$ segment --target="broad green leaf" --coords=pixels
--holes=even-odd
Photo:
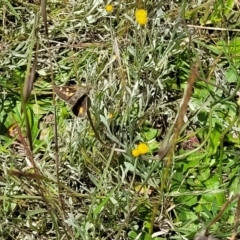
[[[214,193],[212,192],[208,194],[203,194],[202,197],[207,201],[212,203],[216,197],[216,199],[219,207],[221,207],[222,206],[225,200],[225,196],[224,192],[220,192]],[[217,190],[219,186],[219,180],[217,175],[214,175],[214,176],[210,178],[206,181],[205,180],[204,184],[208,190],[213,191],[213,190]]]
[[[196,204],[197,202],[198,201],[197,196],[192,195],[192,196],[187,195],[183,195],[176,198],[176,203],[184,204],[190,207]]]
[[[231,68],[225,72],[226,80],[230,83],[236,83],[238,79],[238,74],[237,76],[236,70],[235,70]]]
[[[202,182],[197,179],[193,179],[189,178],[188,180],[187,178],[187,184],[191,186],[192,187],[202,187],[203,186]]]
[[[131,239],[136,239],[137,235],[138,235],[137,232],[133,231],[131,231],[128,233],[128,237]]]
[[[152,140],[154,138],[158,135],[158,130],[153,128],[149,128],[145,130],[142,132],[142,134],[144,138],[145,140],[146,138],[146,141]]]
[[[210,169],[208,168],[203,168],[205,169],[200,169],[200,175],[198,176],[198,180],[203,183],[205,183],[205,181],[209,179],[210,175]]]
[[[182,169],[177,169],[177,172],[173,175],[172,184],[172,191],[176,191],[180,189],[181,188],[183,188],[185,191],[186,187],[186,183],[182,183],[182,181],[184,178],[185,177],[182,171],[180,170]]]
[[[236,1],[232,0],[226,0],[225,4],[224,13],[226,15],[230,13],[231,12],[234,5],[234,2]]]
[[[194,221],[194,220],[198,219],[198,216],[197,216],[195,211],[190,211],[189,208],[182,207],[178,207],[179,215],[178,213],[178,218],[183,222],[185,222],[190,220]]]
[[[183,165],[183,171],[185,172],[187,169],[192,168],[198,167],[199,165],[200,160],[202,160],[206,155],[206,153],[202,152],[196,152],[192,154],[187,157],[187,160],[182,163]]]
[[[215,154],[220,144],[220,138],[222,133],[222,129],[221,125],[217,122],[215,122],[214,130],[213,128],[210,135],[210,140],[208,150],[208,154],[210,155]]]

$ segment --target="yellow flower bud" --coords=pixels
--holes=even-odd
[[[149,152],[149,147],[144,143],[139,143],[139,145],[137,147],[138,152],[141,154],[147,154],[145,153]]]
[[[113,11],[113,5],[109,4],[105,6],[105,10],[110,13],[111,12]]]
[[[134,149],[132,150],[132,154],[134,157],[138,157],[140,154],[138,150],[139,149]]]
[[[145,25],[147,22],[147,11],[143,9],[137,9],[135,12],[135,17],[137,22],[141,25]]]

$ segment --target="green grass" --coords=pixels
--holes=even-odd
[[[170,1],[166,3],[159,1],[118,1],[113,4],[113,12],[107,13],[103,1],[48,1],[47,6],[17,1],[13,3],[5,0],[0,7],[0,49],[0,89],[1,93],[0,134],[0,239],[139,239],[143,240],[182,239],[192,239],[203,228],[220,239],[228,239],[239,231],[238,223],[239,211],[239,107],[239,69],[240,63],[239,6],[236,1],[186,1]],[[77,118],[72,114],[69,106],[52,94],[52,84],[63,86],[70,83],[89,86],[90,112],[91,122],[88,117]],[[149,22],[144,26],[139,26],[134,15],[136,8],[147,9]],[[132,156],[132,151],[141,141],[149,146],[149,152],[136,158]],[[199,66],[192,93],[185,94],[194,64]],[[190,97],[186,115],[180,103]],[[33,70],[36,59],[36,78],[27,77]],[[181,120],[181,113],[185,114],[183,124],[176,127],[175,122]],[[47,22],[43,19],[47,8]],[[33,90],[29,86],[34,78]],[[12,130],[11,125],[15,126],[15,136]]]

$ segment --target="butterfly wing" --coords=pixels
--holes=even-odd
[[[90,89],[87,87],[79,87],[75,86],[71,87],[65,86],[63,87],[53,86],[53,89],[58,96],[63,100],[67,102],[71,107],[72,105],[72,111],[74,115],[78,117],[82,117],[85,116],[88,106],[88,93]]]
[[[83,86],[79,87],[78,86],[77,90],[76,90],[74,95],[69,99],[68,104],[72,106],[73,106],[79,102],[80,101],[81,103],[81,98],[87,95],[89,91],[90,90],[86,87],[81,87]]]
[[[69,101],[75,94],[77,90],[77,88],[75,87],[62,86],[58,87],[59,86],[53,86],[53,89],[54,91],[58,96],[59,97],[63,100],[67,102],[69,102]]]
[[[75,116],[80,117],[84,117],[87,111],[88,105],[88,98],[87,94],[84,94],[81,98],[80,97],[74,106],[73,104],[72,111],[73,112]]]

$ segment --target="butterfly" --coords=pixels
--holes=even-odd
[[[89,100],[88,95],[90,88],[86,86],[76,86],[78,85],[70,86],[55,86],[54,84],[53,88],[54,92],[63,100],[69,104],[74,115],[78,117],[84,117],[86,113],[89,106]]]

